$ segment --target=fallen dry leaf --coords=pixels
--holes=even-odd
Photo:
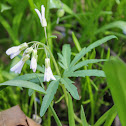
[[[15,106],[11,108],[4,111],[0,112],[0,126],[41,126],[35,122],[31,119],[25,116],[25,115],[18,105],[16,106]]]

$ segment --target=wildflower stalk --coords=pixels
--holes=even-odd
[[[36,43],[46,48],[47,51],[49,52],[50,56],[51,57],[55,67],[58,75],[61,76],[61,74],[59,70],[58,66],[54,57],[52,53],[48,47],[44,44],[40,42],[36,41],[33,41],[29,43]],[[68,92],[66,90],[65,86],[62,84],[59,85],[62,87],[64,93],[67,106],[68,106],[68,98],[67,94]],[[74,116],[75,120],[81,124],[83,122],[80,120],[81,119],[77,117],[75,113]]]

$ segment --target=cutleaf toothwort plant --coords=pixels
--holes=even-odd
[[[20,74],[23,66],[25,62],[31,58],[30,69],[32,69],[35,73],[37,69],[37,60],[38,56],[37,51],[39,49],[44,49],[45,51],[46,56],[45,61],[45,69],[44,76],[42,73],[36,74],[28,74],[17,77],[18,80],[20,80],[20,85],[18,86],[23,87],[30,88],[37,91],[42,93],[45,94],[43,99],[41,108],[40,113],[41,116],[43,116],[50,105],[58,88],[59,84],[62,87],[64,95],[66,100],[66,103],[69,107],[69,103],[70,95],[67,94],[70,93],[74,99],[79,100],[79,95],[76,86],[73,85],[74,82],[72,81],[70,77],[79,77],[92,76],[105,77],[105,73],[101,70],[93,69],[80,69],[84,66],[86,66],[91,63],[95,63],[103,61],[107,61],[104,59],[97,59],[81,60],[84,56],[94,48],[116,37],[113,35],[105,37],[95,42],[86,48],[83,48],[71,61],[71,49],[70,45],[67,44],[63,45],[62,52],[63,53],[58,53],[59,58],[59,67],[56,61],[51,51],[48,46],[48,38],[46,33],[47,21],[46,23],[45,12],[45,8],[43,4],[41,7],[41,12],[37,9],[35,9],[35,10],[39,17],[42,27],[44,27],[46,40],[46,44],[37,41],[33,41],[26,43],[26,42],[18,46],[16,46],[9,48],[6,52],[6,54],[11,56],[10,57],[11,59],[18,55],[23,51],[24,51],[21,59],[17,64],[13,66],[10,70],[16,73]],[[2,85],[6,85],[17,86],[18,81],[15,80],[8,81],[1,84]],[[54,76],[50,65],[50,58],[53,62],[57,75]],[[40,83],[42,87],[35,83],[35,81],[29,82],[27,81],[34,80],[38,77],[42,78]],[[44,86],[43,84],[42,86],[42,82],[50,82],[49,86],[48,86],[46,92]],[[62,75],[60,72],[59,68],[60,66],[64,71]],[[76,115],[74,114],[75,119],[77,119]],[[51,109],[53,109],[52,106]],[[56,114],[53,115],[56,116]]]

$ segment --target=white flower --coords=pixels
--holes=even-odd
[[[45,81],[49,82],[51,80],[56,80],[56,78],[54,76],[50,67],[50,60],[51,59],[47,58],[45,60],[45,67],[44,80]]]
[[[28,60],[30,57],[28,53],[27,55],[23,56],[21,60],[14,66],[10,69],[10,71],[20,74],[23,66],[26,60]]]
[[[22,62],[22,58],[17,64],[10,69],[10,71],[20,74],[23,66],[25,62],[23,60]]]
[[[19,54],[20,54],[21,51],[28,47],[27,43],[24,43],[18,46],[15,46],[8,49],[6,52],[7,55],[10,55],[11,60],[12,59]]]
[[[30,67],[31,70],[32,68],[33,72],[36,72],[37,66],[37,59],[38,55],[37,54],[37,50],[35,49],[33,49],[31,62]]]
[[[38,15],[39,16],[42,27],[46,27],[47,25],[46,19],[45,16],[45,9],[44,5],[41,5],[41,14],[40,11],[37,9],[35,9],[35,10]]]

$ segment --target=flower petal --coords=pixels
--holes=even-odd
[[[11,60],[12,59],[16,56],[20,54],[20,51],[17,51],[17,52],[10,55]]]
[[[10,55],[14,53],[18,52],[20,47],[19,46],[15,46],[10,48],[6,51],[7,56],[8,55]]]
[[[20,75],[23,65],[24,65],[24,61],[23,63],[22,58],[17,64],[10,69],[10,71],[17,73],[19,73]]]
[[[39,10],[37,9],[35,9],[35,10],[38,15],[40,19],[41,25],[42,23],[42,16]]]
[[[46,18],[45,17],[45,9],[44,5],[41,5],[41,9],[42,19]]]

